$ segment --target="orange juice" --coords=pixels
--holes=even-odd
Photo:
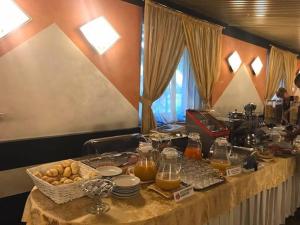
[[[201,149],[197,147],[187,146],[184,152],[184,156],[187,158],[192,159],[201,160],[202,158],[202,153]]]
[[[169,191],[172,190],[177,189],[180,185],[180,179],[168,180],[162,179],[161,180],[159,176],[157,177],[156,178],[156,185],[163,190]]]
[[[216,169],[220,170],[220,173],[221,171],[224,176],[226,174],[226,170],[230,167],[230,162],[225,160],[212,160],[211,163],[212,167]]]
[[[152,161],[147,161],[146,163],[138,164],[134,167],[134,175],[140,178],[142,182],[143,181],[147,181],[154,180],[157,172],[157,168],[155,163]]]

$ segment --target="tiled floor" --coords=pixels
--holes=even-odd
[[[285,225],[300,225],[300,208],[298,208],[298,209],[294,216],[292,217],[287,218],[286,221]]]

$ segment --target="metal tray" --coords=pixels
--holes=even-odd
[[[104,153],[98,156],[93,156],[89,158],[81,160],[81,162],[93,168],[97,168],[101,166],[111,166],[124,167],[132,165],[136,163],[138,159],[138,154],[133,152],[119,152],[121,153],[115,152],[111,152],[113,153]]]

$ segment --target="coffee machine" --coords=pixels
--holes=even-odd
[[[258,129],[262,124],[263,126],[263,118],[262,116],[258,116],[255,112],[256,108],[256,104],[250,103],[244,106],[244,112],[237,112],[237,111],[229,113],[229,126],[230,132],[229,139],[230,143],[234,146],[238,146],[247,147],[251,148],[255,146],[259,140],[260,135]]]

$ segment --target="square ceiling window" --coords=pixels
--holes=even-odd
[[[253,62],[251,63],[251,67],[253,71],[256,76],[260,74],[258,73],[260,73],[262,68],[263,68],[263,65],[259,57],[257,56]]]
[[[102,54],[115,44],[115,43],[120,37],[119,35],[107,20],[103,17],[99,17],[80,27],[81,31],[90,44],[101,54]]]
[[[18,6],[13,0],[0,0],[0,38],[1,38],[30,20],[30,19]]]
[[[228,62],[233,72],[236,72],[239,68],[242,62],[239,55],[237,51],[234,51],[228,58]]]

